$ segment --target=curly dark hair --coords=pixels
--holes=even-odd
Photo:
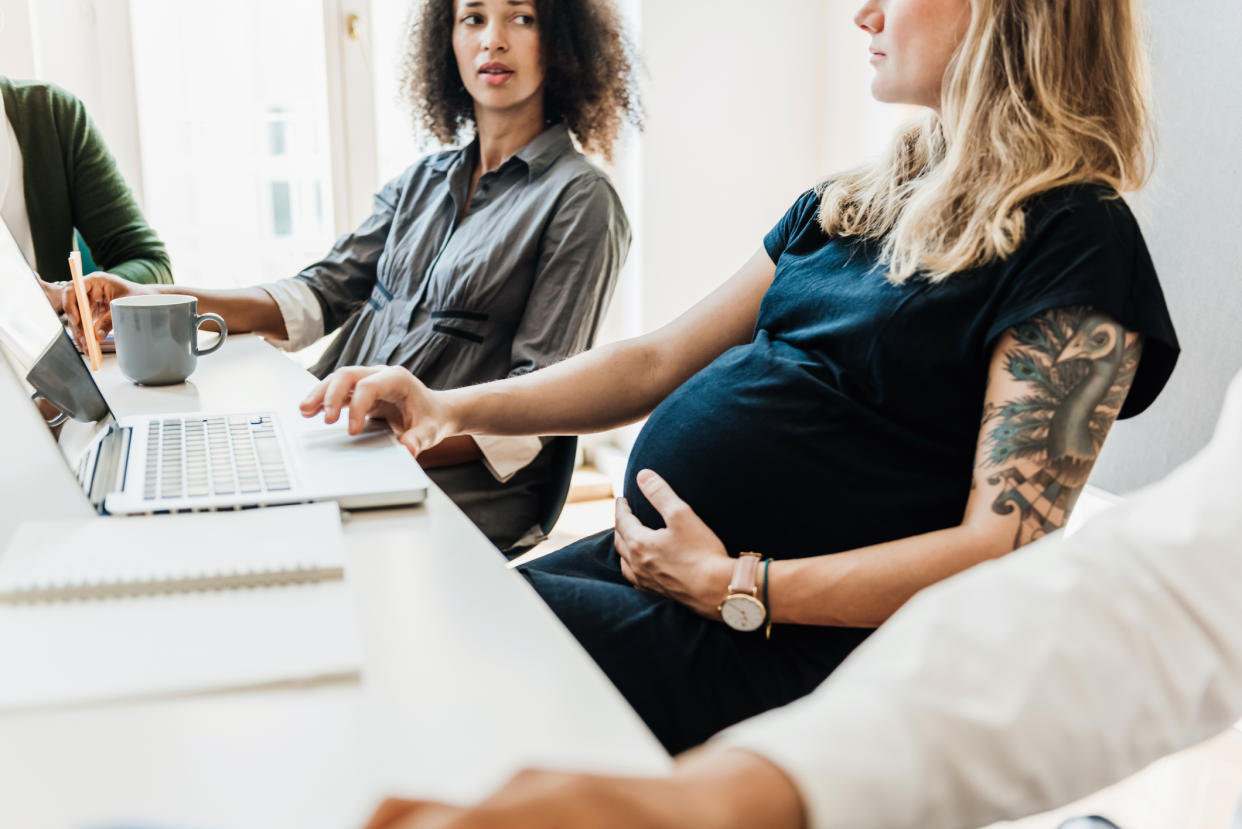
[[[611,0],[534,0],[544,72],[544,113],[549,122],[563,120],[583,150],[611,160],[613,149],[624,121],[642,128],[635,52],[624,32],[619,15]],[[475,127],[473,100],[462,83],[453,50],[454,0],[425,0],[409,14],[407,47],[401,63],[401,86],[416,123],[441,142],[449,145]]]

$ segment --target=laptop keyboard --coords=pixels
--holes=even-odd
[[[149,424],[143,499],[194,498],[285,491],[290,489],[290,479],[277,437],[275,423],[271,415],[233,415],[202,418],[171,417],[151,420]]]

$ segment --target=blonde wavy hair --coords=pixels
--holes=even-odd
[[[934,282],[1012,254],[1024,238],[1025,204],[1032,196],[1066,184],[1097,182],[1122,192],[1138,188],[1149,176],[1153,142],[1149,115],[1146,47],[1137,0],[971,0],[971,23],[945,74],[940,115],[933,112],[902,130],[884,158],[821,184],[820,224],[829,235],[881,240],[889,279],[899,283],[917,274]]]

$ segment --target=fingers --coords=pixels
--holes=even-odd
[[[85,345],[79,309],[76,297],[71,287],[67,287],[62,290],[62,308],[67,318],[69,331],[79,348],[83,348]]]
[[[413,376],[408,370],[398,367],[382,367],[367,374],[356,382],[349,405],[348,430],[350,434],[357,434],[364,430],[368,416],[383,416],[395,428],[402,431],[409,425],[406,421],[402,404],[411,390]]]
[[[620,562],[620,566],[621,572],[624,578],[635,587],[641,589],[636,576],[634,573],[627,560],[623,557]]]
[[[423,413],[410,405],[412,396],[417,392],[421,385],[411,372],[401,366],[384,367],[364,378],[356,384],[350,406],[349,430],[351,434],[357,434],[364,426],[367,415],[383,410],[391,425],[402,431],[416,425],[413,421],[417,417],[421,420]]]
[[[638,580],[630,561],[632,552],[625,537],[618,528],[614,533],[614,544],[620,559],[620,567],[623,577],[634,586],[638,587]],[[618,498],[618,511],[623,500]]]
[[[95,327],[93,332],[97,341],[102,342],[112,328],[111,314],[110,309],[99,313],[94,316]]]
[[[357,435],[362,431],[366,424],[367,417],[380,402],[380,396],[384,390],[377,386],[375,375],[369,375],[358,380],[354,385],[352,395],[348,403],[348,409],[347,430],[350,435]]]
[[[317,383],[299,405],[299,409],[304,417],[311,417],[323,410],[325,394],[331,377],[322,380]]]
[[[61,291],[60,307],[68,319],[70,332],[80,348],[84,348],[88,334],[101,342],[112,328],[110,302],[116,292],[108,277],[92,276],[84,280],[85,293],[93,324],[92,330],[88,333],[84,328],[77,294],[71,283],[65,283]]]
[[[671,528],[677,523],[685,522],[689,517],[697,517],[686,503],[672,489],[666,481],[650,469],[643,469],[637,474],[636,479],[640,489],[651,504],[663,518],[667,526]]]
[[[388,798],[381,803],[363,829],[388,829],[399,819],[417,807],[416,802],[393,798]]]
[[[346,367],[333,372],[325,381],[326,385],[322,398],[322,405],[325,423],[332,424],[337,422],[343,409],[351,404],[356,385],[365,377],[376,372],[377,368],[353,367]]]
[[[616,514],[614,536],[614,543],[621,561],[622,575],[638,588],[646,588],[647,582],[643,575],[644,570],[641,553],[648,541],[648,537],[653,531],[643,526],[630,509],[627,500],[619,497],[616,502]]]
[[[462,813],[461,809],[423,801],[413,801],[390,797],[379,806],[363,829],[405,829],[415,827],[434,827],[447,826],[451,820]]]
[[[94,332],[97,340],[103,340],[111,328],[111,301],[118,292],[114,290],[108,279],[104,276],[92,276],[85,280],[87,299],[95,325]]]
[[[625,536],[628,540],[635,539],[646,533],[651,532],[633,513],[626,498],[617,498],[615,509],[615,528],[617,533]]]

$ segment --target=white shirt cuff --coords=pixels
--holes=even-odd
[[[277,303],[287,330],[287,340],[268,339],[269,344],[286,351],[295,351],[306,347],[324,336],[325,328],[322,308],[314,292],[302,280],[291,278],[259,286]]]
[[[491,474],[501,483],[505,483],[515,474],[532,462],[542,449],[544,444],[542,438],[535,436],[473,436],[482,454],[482,461]]]

